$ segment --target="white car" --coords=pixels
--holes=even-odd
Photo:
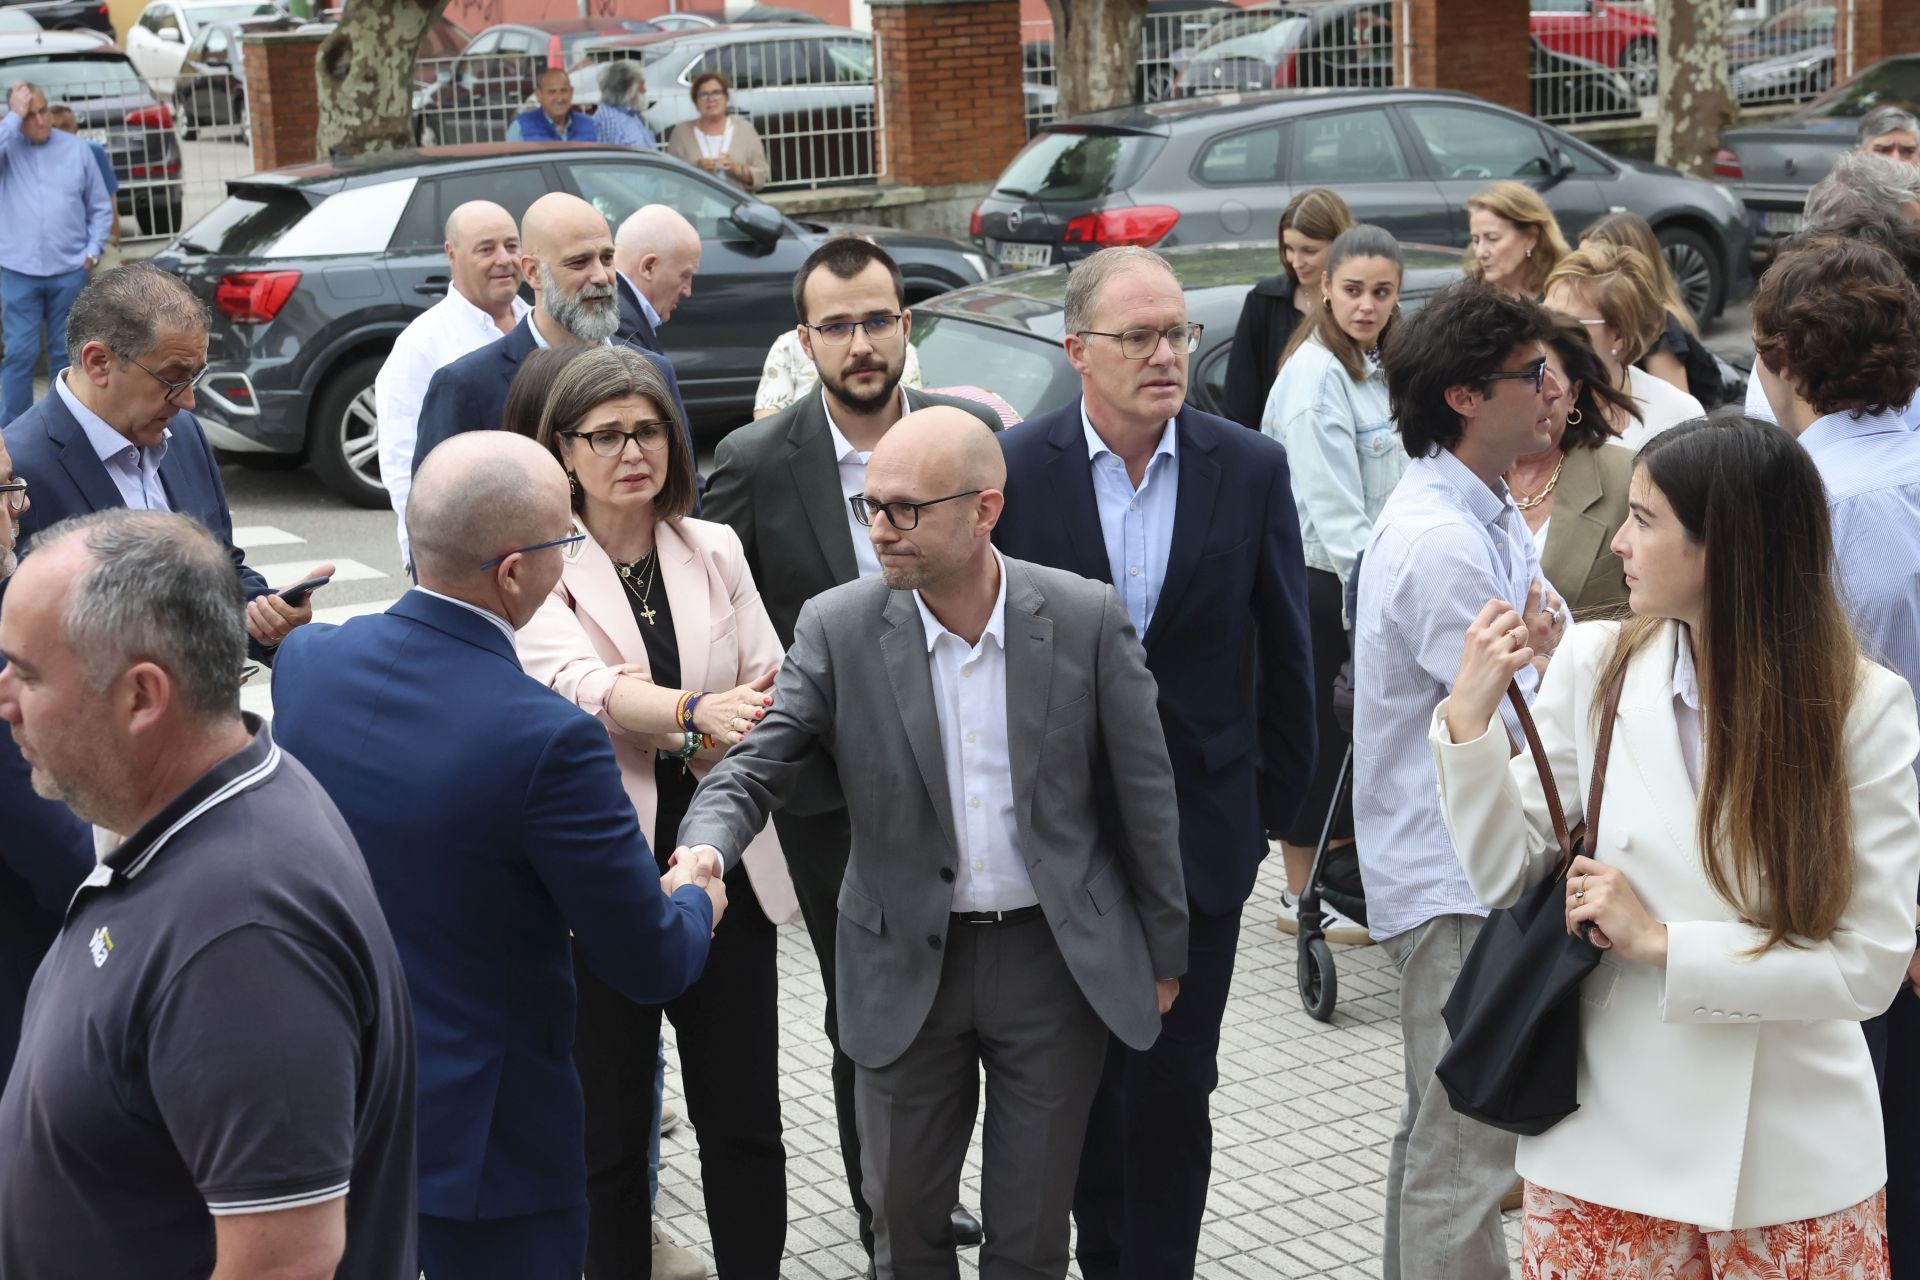
[[[171,92],[187,51],[202,26],[210,23],[283,13],[280,6],[267,0],[151,0],[128,32],[124,48],[142,79],[157,93]]]

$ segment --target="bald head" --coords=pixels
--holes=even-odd
[[[874,450],[869,465],[869,473],[878,466],[884,474],[904,479],[910,476],[916,483],[944,493],[976,489],[1003,490],[1007,477],[1004,455],[994,435],[979,419],[961,409],[948,406],[933,406],[906,414],[888,430]]]
[[[479,566],[503,553],[564,536],[572,518],[565,474],[552,454],[524,436],[508,432],[484,430],[461,433],[435,447],[416,472],[407,505],[408,535],[420,585],[464,598],[466,589],[490,576]]]
[[[630,279],[645,297],[663,324],[681,300],[692,295],[693,280],[700,263],[702,245],[699,232],[682,214],[664,204],[651,204],[642,207],[623,221],[615,237],[615,268]]]
[[[518,240],[518,231],[513,219],[505,208],[491,201],[475,200],[458,205],[450,212],[445,224],[444,236],[449,249],[463,249],[479,238],[490,237]]]
[[[590,202],[568,193],[551,191],[531,204],[523,218],[522,237],[525,252],[544,261],[555,252],[556,246],[580,239],[603,239],[612,243],[607,220]]]

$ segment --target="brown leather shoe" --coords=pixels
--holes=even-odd
[[[681,1246],[655,1224],[652,1228],[652,1274],[656,1280],[706,1280],[708,1273],[706,1266],[698,1256]]]
[[[1516,1183],[1511,1191],[1501,1199],[1500,1206],[1502,1211],[1515,1211],[1523,1208],[1525,1180],[1516,1179]]]

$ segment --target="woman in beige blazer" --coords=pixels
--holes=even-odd
[[[673,128],[667,147],[669,154],[724,177],[753,192],[770,180],[770,168],[765,149],[750,119],[730,113],[730,82],[721,72],[709,70],[697,76],[690,90],[700,115]]]
[[[1818,1273],[1825,1280],[1880,1280],[1887,1275],[1884,1142],[1876,1076],[1858,1025],[1890,1005],[1915,950],[1914,884],[1920,879],[1920,806],[1912,766],[1920,746],[1913,696],[1903,680],[1862,657],[1828,575],[1831,542],[1824,491],[1811,460],[1786,432],[1744,418],[1684,424],[1649,441],[1635,461],[1632,514],[1616,538],[1635,618],[1573,627],[1551,660],[1533,709],[1569,822],[1581,821],[1603,689],[1625,670],[1594,856],[1576,859],[1564,887],[1568,929],[1591,923],[1601,962],[1582,987],[1577,1111],[1540,1136],[1520,1138],[1517,1165],[1526,1182],[1525,1275],[1726,1279]],[[1468,632],[1459,678],[1434,715],[1430,734],[1450,837],[1478,897],[1501,907],[1550,872],[1557,855],[1534,763],[1489,725],[1511,673],[1534,657],[1510,604],[1491,601]]]
[[[781,649],[736,537],[729,527],[688,518],[696,494],[694,460],[662,379],[640,355],[625,348],[601,348],[573,359],[554,382],[537,435],[568,471],[583,541],[567,551],[561,581],[516,642],[525,669],[607,725],[629,796],[663,873],[698,777],[763,714]],[[763,836],[725,883],[728,902],[701,979],[663,1011],[675,1024],[690,1117],[700,1146],[708,1219],[720,1276],[777,1276],[785,1237],[786,1195],[778,1087],[775,925],[791,917],[797,904],[778,846]],[[635,1006],[576,963],[581,1002],[574,1054],[584,1090],[589,1137],[589,1275],[627,1274],[651,1251],[648,1162],[661,1008]]]

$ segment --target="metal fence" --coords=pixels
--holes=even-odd
[[[140,78],[130,63],[102,58],[49,63],[33,68],[33,78],[43,89],[51,106],[70,108],[78,135],[105,151],[118,188],[114,201],[122,244],[170,238],[224,197],[226,180],[252,172],[253,164],[245,123],[244,95],[231,76],[182,75],[151,81]],[[196,128],[182,108],[184,103],[202,104],[202,125]]]
[[[645,81],[640,114],[663,148],[677,128],[694,129],[699,109],[691,93],[694,79],[715,71],[730,81],[729,113],[750,123],[766,153],[770,176],[762,189],[807,188],[875,180],[885,165],[877,95],[877,48],[869,35],[781,31],[754,38],[716,42],[617,37],[582,48],[569,70],[572,109],[594,114],[600,103],[599,74],[610,61],[632,61],[641,67]],[[535,90],[546,58],[480,54],[422,62],[416,72],[414,123],[416,139],[426,145],[509,140],[519,136],[517,119],[541,108]]]

